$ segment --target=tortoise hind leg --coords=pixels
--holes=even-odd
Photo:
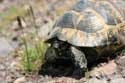
[[[73,56],[73,61],[76,67],[83,69],[83,68],[87,68],[87,60],[84,53],[75,47],[72,46],[71,48],[71,52],[72,52],[71,56]]]

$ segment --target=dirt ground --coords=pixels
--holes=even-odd
[[[27,13],[26,12],[29,5],[30,4],[32,5],[35,15],[36,19],[36,23],[39,27],[39,35],[42,35],[43,38],[45,38],[47,33],[51,28],[53,25],[53,24],[60,14],[61,15],[66,10],[73,4],[78,0],[74,0],[28,0],[0,0],[0,83],[125,83],[125,68],[124,70],[125,64],[122,63],[125,63],[125,54],[123,53],[119,55],[114,59],[107,62],[100,63],[96,66],[92,68],[89,72],[86,73],[85,77],[81,76],[83,77],[77,78],[82,75],[80,75],[78,69],[75,69],[73,72],[74,75],[65,76],[65,74],[64,72],[59,75],[55,76],[52,76],[52,74],[48,75],[39,75],[38,72],[37,72],[30,74],[24,75],[24,74],[20,69],[20,65],[19,60],[20,62],[20,57],[16,56],[17,57],[13,56],[13,52],[19,47],[20,41],[15,41],[18,36],[20,33],[16,30],[18,27],[16,20],[16,16],[21,15],[19,16],[23,16],[27,19],[26,21],[28,22]],[[56,69],[50,68],[50,70],[48,71],[54,72],[58,72],[58,68]],[[30,32],[31,31],[35,29],[31,29],[28,28],[25,30]],[[64,70],[60,70],[59,72],[62,72]],[[30,27],[32,28],[32,26],[28,26]]]

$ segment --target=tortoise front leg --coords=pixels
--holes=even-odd
[[[75,47],[72,46],[71,49],[71,55],[73,58],[74,63],[76,67],[80,68],[84,69],[82,68],[87,68],[87,60],[84,53]]]

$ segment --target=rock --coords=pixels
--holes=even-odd
[[[109,78],[113,76],[111,75],[115,75],[113,74],[117,72],[117,66],[114,60],[113,60],[108,63],[102,66],[97,68],[97,67],[91,71],[90,72],[90,76],[93,77],[97,77],[99,79],[111,79]]]
[[[7,76],[5,82],[6,83],[11,83],[15,80],[10,76]]]
[[[0,37],[0,56],[7,56],[13,49],[11,45],[9,43],[6,38],[2,37],[1,39]]]
[[[125,79],[121,78],[117,78],[119,79],[114,79],[109,82],[110,83],[125,83]]]
[[[53,81],[45,82],[46,83],[56,83],[56,81],[55,80],[51,80]]]
[[[60,77],[62,78],[58,78],[56,81],[55,79],[55,83],[74,83],[78,82],[74,79],[69,77]]]
[[[116,61],[117,65],[117,69],[118,73],[120,73],[124,78],[125,76],[125,56],[121,56],[123,57],[119,57]]]
[[[0,83],[4,83],[1,81],[5,81],[6,80],[2,80],[5,79],[6,77],[7,72],[1,71],[0,72]]]
[[[52,21],[48,22],[48,23],[43,25],[38,31],[38,36],[44,39],[48,38],[48,33],[52,30],[53,22]]]
[[[1,63],[0,67],[0,71],[3,70],[7,69],[6,68],[4,65],[3,66],[1,62],[0,65]]]
[[[96,78],[90,78],[92,79],[88,79],[85,83],[109,83],[105,80],[100,80]]]
[[[26,77],[21,77],[17,79],[12,83],[26,83]]]
[[[10,65],[10,67],[8,68],[15,70],[20,70],[22,67],[20,63],[21,62],[13,61]]]

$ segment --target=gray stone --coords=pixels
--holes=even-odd
[[[26,77],[21,77],[17,79],[12,83],[26,83]]]
[[[110,83],[125,83],[125,79],[121,78],[117,78],[119,79],[114,79],[109,82]]]
[[[105,80],[100,80],[96,78],[90,78],[92,79],[88,79],[85,83],[109,83]]]
[[[123,57],[118,57],[120,58],[116,60],[117,65],[117,69],[118,73],[120,73],[124,78],[125,76],[125,56],[121,56]]]
[[[52,30],[53,23],[50,19],[50,22],[46,24],[43,25],[38,31],[39,38],[40,37],[44,39],[46,39],[48,37],[48,33]]]
[[[6,38],[2,37],[0,39],[0,56],[5,56],[9,54],[13,49],[9,43]]]

